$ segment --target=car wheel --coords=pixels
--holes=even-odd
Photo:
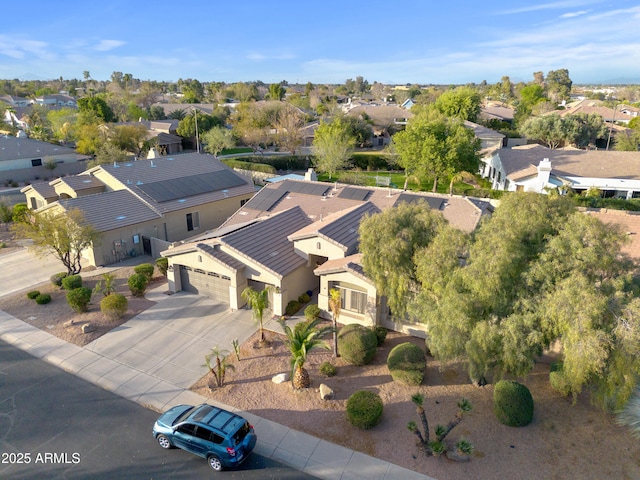
[[[214,455],[210,455],[207,459],[209,465],[213,470],[217,471],[221,471],[223,468],[221,460],[216,456]]]
[[[169,449],[173,447],[173,446],[169,438],[162,434],[161,434],[157,436],[157,441],[160,446],[164,449]]]

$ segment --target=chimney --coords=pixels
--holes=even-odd
[[[539,184],[538,188],[538,192],[541,193],[543,192],[545,187],[549,184],[550,174],[552,169],[550,159],[545,157],[539,164],[537,168],[538,172],[538,180]]]
[[[159,156],[158,152],[155,147],[152,147],[149,151],[147,155],[147,159],[151,159],[158,158]]]
[[[309,168],[305,174],[305,181],[317,181],[317,176],[313,168]]]

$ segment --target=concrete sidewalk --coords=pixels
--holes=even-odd
[[[160,412],[179,404],[213,403],[237,412],[233,407],[220,404],[193,392],[188,389],[207,372],[200,363],[204,355],[217,344],[228,346],[235,337],[242,342],[257,331],[249,310],[232,312],[204,297],[182,293],[169,296],[163,293],[165,285],[147,293],[147,298],[157,302],[153,307],[84,347],[67,343],[0,310],[0,338],[75,375],[147,407]],[[289,428],[246,412],[239,411],[254,425],[258,438],[257,453],[280,461],[317,478],[334,480],[379,479],[431,479],[424,475]]]

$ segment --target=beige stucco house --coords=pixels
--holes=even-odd
[[[473,199],[372,187],[365,187],[288,179],[280,182],[269,183],[219,228],[181,242],[174,243],[161,254],[169,259],[169,286],[172,291],[184,290],[212,297],[234,310],[246,305],[240,294],[248,286],[257,290],[272,287],[270,302],[273,316],[283,315],[289,302],[310,291],[327,318],[329,289],[336,288],[342,292],[342,322],[384,326],[413,333],[422,331],[422,326],[392,319],[384,299],[364,273],[358,248],[359,242],[358,230],[361,219],[404,202],[423,202],[443,215],[452,225],[469,232],[474,230],[483,216],[491,212],[491,206],[486,202]]]
[[[115,263],[127,257],[145,254],[157,257],[167,244],[192,236],[197,233],[218,227],[254,195],[255,189],[252,182],[227,167],[211,155],[192,153],[103,165],[89,169],[74,177],[65,177],[49,182],[36,183],[22,189],[30,208],[36,211],[80,209],[86,220],[101,233],[101,243],[82,253],[89,264],[97,266]]]

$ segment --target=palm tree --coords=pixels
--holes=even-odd
[[[259,292],[250,287],[245,288],[241,294],[242,299],[246,301],[248,305],[253,311],[254,319],[258,322],[260,334],[260,342],[264,343],[265,341],[263,325],[263,319],[264,311],[269,308],[269,294],[274,288],[270,286],[268,286]]]
[[[226,373],[227,370],[236,370],[233,365],[228,363],[228,351],[221,351],[218,347],[214,347],[205,357],[206,366],[215,378],[217,387],[223,387]],[[211,359],[215,358],[215,365],[212,365]]]
[[[333,328],[333,345],[334,357],[338,357],[337,340],[337,323],[341,310],[341,306],[342,302],[340,289],[332,288],[329,292],[329,308],[332,312]]]
[[[315,348],[324,348],[330,351],[330,346],[324,341],[320,339],[333,329],[328,326],[317,328],[317,325],[322,321],[317,317],[314,321],[300,323],[296,328],[292,329],[282,319],[278,320],[286,336],[285,342],[291,353],[292,383],[294,388],[298,389],[310,387],[310,380],[308,372],[304,367],[309,352]]]

